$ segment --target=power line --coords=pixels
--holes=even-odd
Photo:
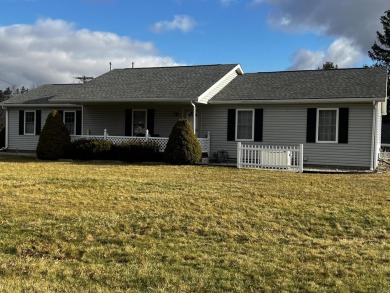
[[[2,81],[11,85],[15,87],[17,87],[17,85],[13,83],[0,78],[0,81]]]

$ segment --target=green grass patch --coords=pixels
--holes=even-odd
[[[389,187],[390,173],[376,174],[303,174],[247,170],[217,167],[152,165],[131,165],[115,163],[44,162],[6,156],[0,158],[0,292],[236,292],[390,292],[390,194]]]

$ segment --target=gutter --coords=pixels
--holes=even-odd
[[[98,99],[94,100],[90,99],[70,99],[64,100],[66,99],[56,100],[52,102],[63,102],[69,104],[75,104],[73,103],[82,104],[90,104],[109,103],[119,103],[140,102],[157,102],[162,103],[160,102],[177,103],[185,103],[193,101],[190,99],[166,99],[160,98],[162,99],[154,98],[145,98],[143,99]]]
[[[244,105],[253,104],[302,104],[315,103],[319,104],[332,103],[353,103],[376,102],[383,102],[383,98],[374,98],[367,97],[363,98],[345,98],[323,99],[294,99],[272,100],[230,100],[226,101],[210,100],[208,104],[214,104],[218,105],[225,104],[246,104]]]
[[[10,107],[8,108],[16,107],[21,108],[19,107],[28,108],[48,108],[57,107],[62,108],[73,107],[81,107],[80,105],[72,104],[3,104],[3,107]]]

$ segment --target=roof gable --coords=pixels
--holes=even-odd
[[[85,84],[71,93],[68,92],[58,95],[51,99],[51,102],[65,102],[69,103],[92,102],[162,101],[197,101],[198,98],[233,69],[237,67],[237,63],[227,65],[186,66],[170,67],[144,68],[116,69],[106,73]]]

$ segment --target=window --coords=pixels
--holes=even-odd
[[[147,111],[145,110],[133,110],[133,124],[132,122],[133,127],[132,132],[133,130],[133,136],[145,136],[147,127]]]
[[[249,141],[253,141],[254,133],[254,110],[237,110],[236,121],[236,140]]]
[[[326,143],[332,142],[337,143],[338,137],[339,109],[317,109],[317,142],[328,142]]]
[[[63,118],[65,127],[68,129],[70,135],[74,135],[76,133],[75,128],[76,130],[76,112],[72,111],[64,111],[64,116]]]
[[[25,111],[24,120],[24,126],[25,124],[24,130],[24,134],[29,135],[35,135],[35,111]]]

